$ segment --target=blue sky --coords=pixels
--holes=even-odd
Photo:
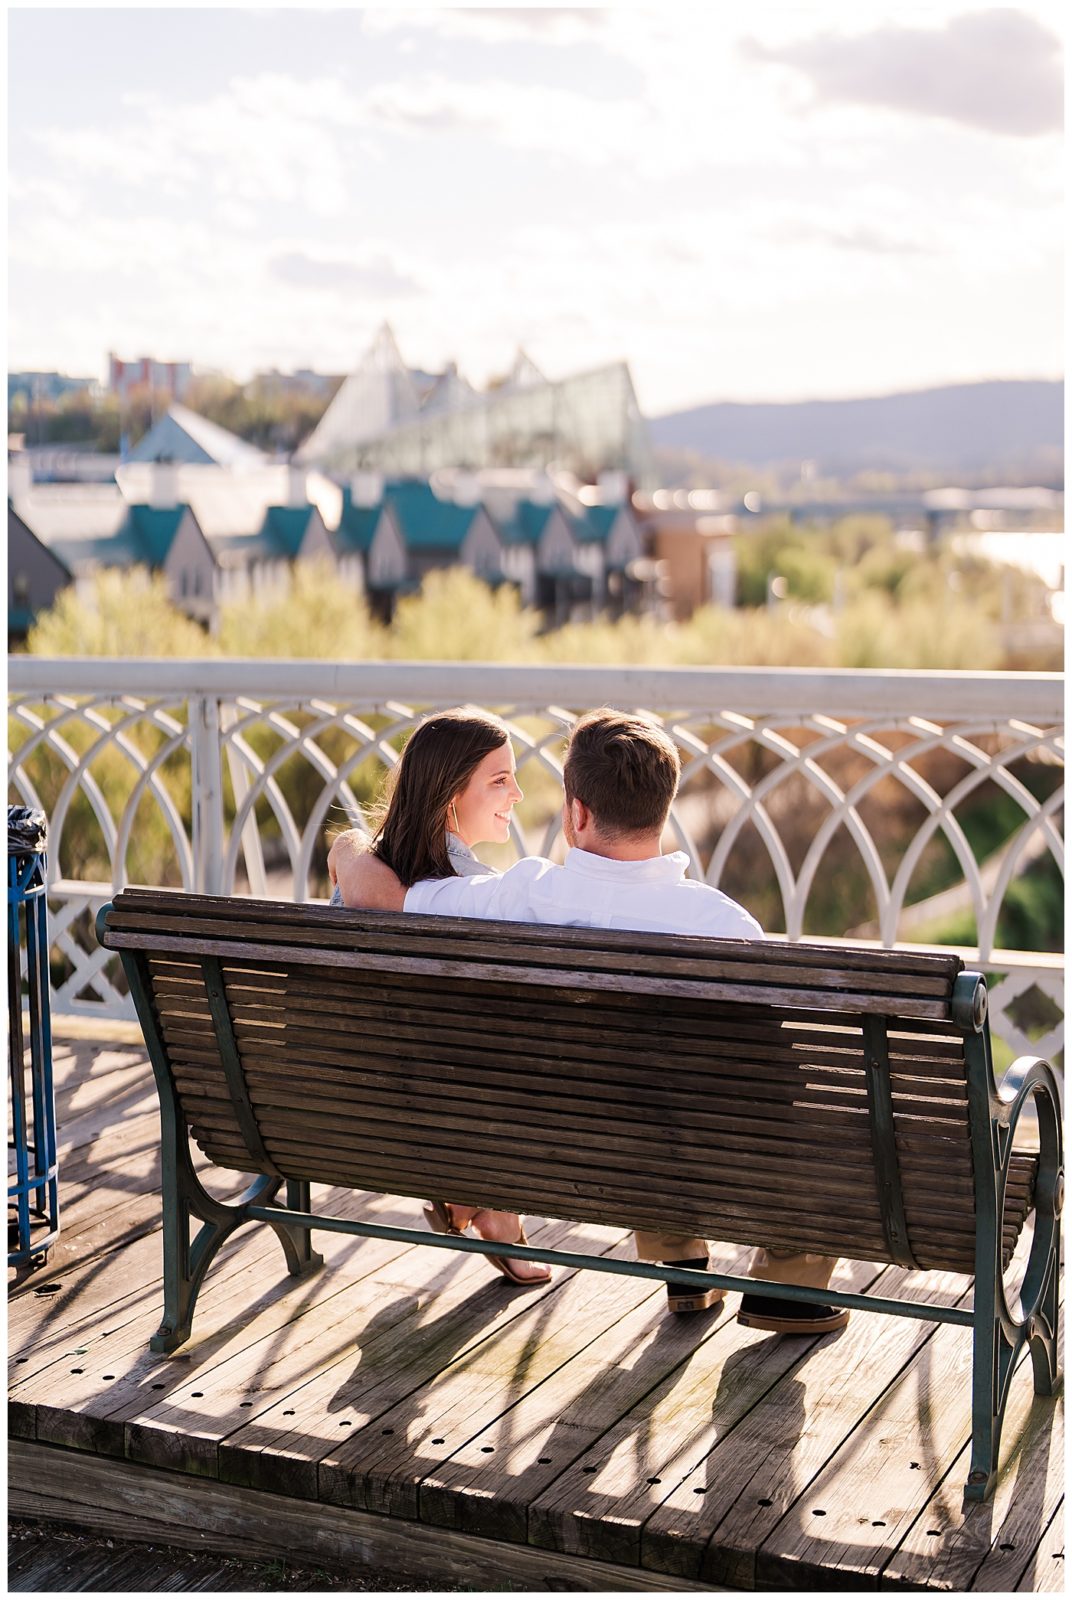
[[[267,365],[349,371],[383,319],[391,321],[407,359],[432,369],[453,358],[477,382],[505,369],[520,342],[551,377],[623,357],[631,361],[642,405],[651,415],[711,399],[776,399],[870,393],[986,377],[1060,375],[1062,262],[1061,25],[1049,0],[996,9],[958,4],[725,3],[718,6],[354,9],[12,9],[9,14],[9,365],[101,373],[106,350],[187,359],[243,377]]]

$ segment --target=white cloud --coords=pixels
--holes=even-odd
[[[818,101],[887,108],[904,113],[943,119],[996,134],[1026,138],[1060,131],[1062,124],[1062,75],[1060,39],[1022,11],[1004,8],[953,17],[942,27],[914,28],[893,24],[850,35],[828,32],[778,47],[749,42],[747,52],[754,60],[794,67],[809,80]]]
[[[389,299],[409,296],[420,291],[417,281],[399,266],[386,251],[365,251],[359,259],[325,258],[298,248],[279,252],[270,258],[268,268],[270,275],[282,283],[317,292],[357,293]]]
[[[171,101],[158,92],[131,92],[123,97],[122,118],[79,129],[73,138],[68,128],[43,129],[37,136],[57,161],[124,185],[148,189],[167,183],[173,195],[206,192],[235,202],[303,205],[316,216],[335,217],[347,206],[347,168],[339,142],[339,129],[354,126],[354,106],[337,79],[323,78],[303,82],[275,73],[233,78],[227,90],[202,100]]]

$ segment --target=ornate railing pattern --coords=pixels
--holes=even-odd
[[[1062,697],[1058,675],[529,667],[494,664],[52,660],[15,656],[9,666],[12,797],[48,813],[55,1008],[111,1016],[132,1015],[115,967],[91,936],[92,913],[124,882],[161,881],[205,892],[304,898],[326,894],[323,866],[329,825],[364,822],[366,805],[417,719],[430,709],[459,704],[492,706],[511,723],[522,786],[535,789],[511,829],[514,854],[560,851],[557,787],[566,732],[574,715],[593,704],[645,709],[659,717],[681,750],[684,777],[671,820],[673,843],[689,855],[691,874],[730,892],[786,938],[851,935],[892,947],[924,921],[932,900],[920,891],[935,883],[934,913],[959,915],[965,955],[991,974],[993,1028],[1016,1053],[1055,1054],[1063,1038],[1063,965],[1059,952],[1000,947],[1010,888],[1025,869],[1062,872]],[[1036,1018],[1029,1038],[1017,1015],[1033,990]],[[829,926],[846,902],[858,908],[850,928]]]

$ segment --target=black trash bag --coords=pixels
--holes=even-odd
[[[8,805],[8,855],[21,855],[36,853],[45,850],[47,843],[47,816],[42,810],[24,806]]]

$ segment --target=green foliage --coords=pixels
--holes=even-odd
[[[52,609],[41,613],[28,634],[27,647],[30,654],[49,656],[169,657],[199,657],[217,653],[203,630],[171,604],[165,579],[159,574],[150,575],[142,569],[99,568],[93,575],[86,590],[80,585],[61,590]]]
[[[910,606],[900,606],[880,591],[870,591],[858,597],[838,615],[835,622],[837,665],[851,668],[991,670],[1002,666],[1003,653],[999,631],[978,610],[959,601],[921,600]]]
[[[605,620],[569,624],[546,634],[539,641],[539,660],[551,664],[617,665],[625,662],[637,666],[655,666],[676,664],[680,635],[679,627],[662,627],[651,617],[626,616],[616,621]]]
[[[271,451],[293,451],[311,433],[326,409],[328,397],[300,391],[286,391],[265,380],[254,380],[244,386],[222,377],[200,377],[191,383],[185,402],[190,408],[260,448]]]
[[[36,397],[31,405],[25,393],[14,395],[9,408],[9,431],[24,433],[28,444],[34,445],[49,443],[79,445],[91,450],[115,454],[119,450],[120,418],[118,398],[113,395],[95,397],[84,391],[74,391],[55,398]]]
[[[781,607],[776,610],[729,610],[723,607],[707,606],[699,610],[675,634],[673,645],[673,664],[692,666],[824,666],[832,664],[832,651],[828,640],[816,630],[799,607]]]
[[[740,606],[746,608],[763,606],[767,600],[768,580],[781,572],[780,559],[785,551],[801,547],[800,535],[788,518],[781,517],[749,528],[734,539],[734,548],[737,566],[737,599]]]
[[[1063,880],[1051,858],[1043,858],[1010,883],[1004,898],[997,925],[997,945],[1007,949],[1058,951],[1064,949],[1064,903]]]
[[[821,549],[798,545],[788,547],[782,552],[779,563],[781,576],[785,578],[789,597],[816,604],[829,602],[834,596],[838,565],[834,558]]]
[[[888,548],[894,544],[894,531],[890,521],[886,516],[864,513],[854,513],[838,520],[829,529],[816,533],[836,559],[844,565],[856,565],[872,551]]]
[[[390,633],[387,652],[396,659],[423,660],[479,660],[524,661],[533,659],[540,619],[536,612],[523,608],[515,588],[507,584],[493,590],[466,569],[456,567],[428,572],[417,594],[400,599]]]
[[[289,588],[280,595],[258,597],[222,606],[217,637],[220,651],[226,656],[295,659],[359,660],[378,659],[387,653],[386,631],[371,618],[365,600],[339,581],[337,572],[326,562],[300,562],[294,567]]]
[[[84,391],[68,393],[56,399],[36,398],[31,407],[25,394],[14,395],[9,411],[9,430],[26,434],[28,444],[75,444],[106,453],[118,453],[121,431],[135,444],[168,408],[170,394],[142,387],[125,396],[121,405],[117,394],[91,395]],[[263,380],[241,385],[227,378],[205,376],[192,380],[183,402],[203,416],[265,450],[291,452],[311,433],[323,414],[331,396],[283,389]]]
[[[921,565],[921,557],[916,553],[889,542],[873,546],[862,553],[847,572],[847,582],[850,589],[857,593],[875,589],[894,598],[898,597],[906,580]],[[933,580],[928,576],[928,589]]]

